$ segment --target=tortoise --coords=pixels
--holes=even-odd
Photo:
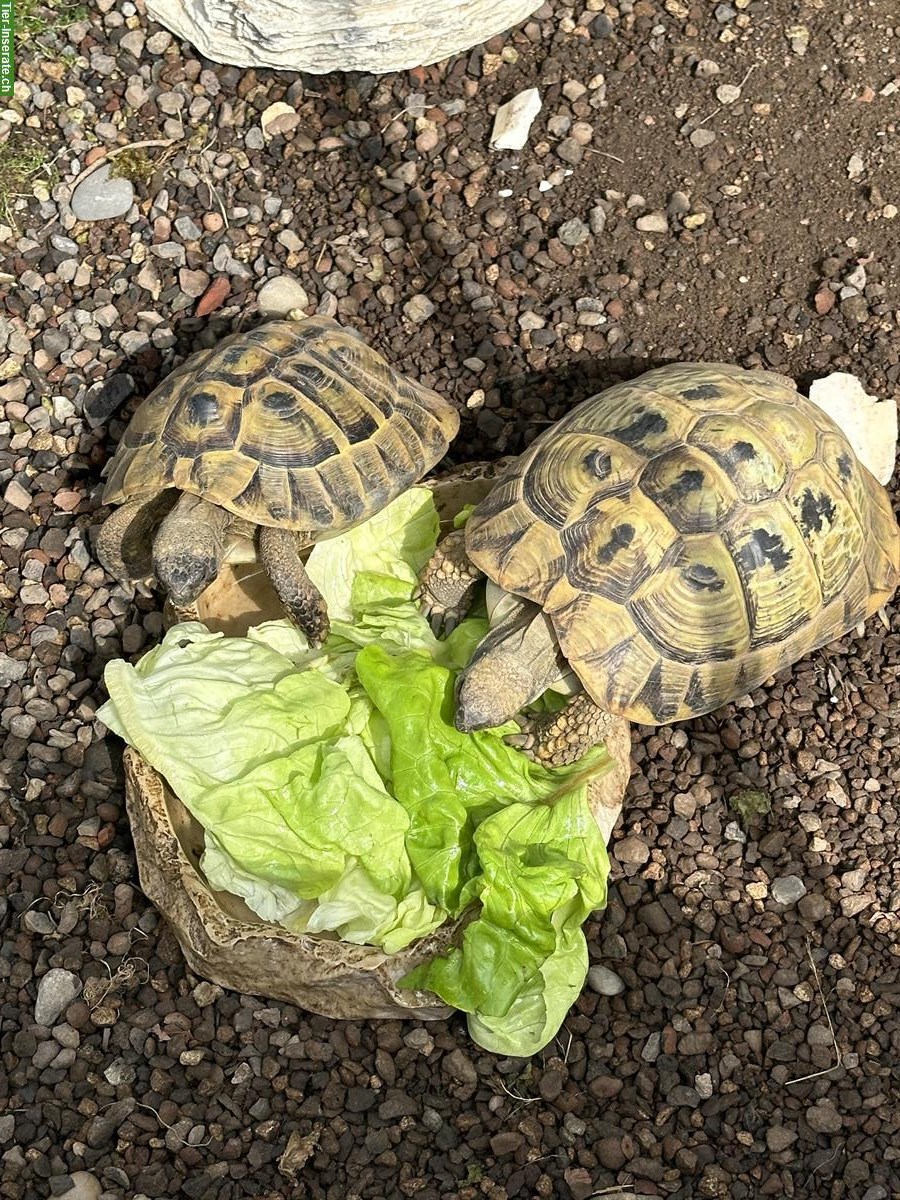
[[[652,726],[701,716],[748,692],[814,649],[847,633],[891,598],[900,577],[900,533],[885,489],[861,462],[838,425],[782,376],[723,364],[668,364],[588,398],[537,438],[473,510],[464,527],[447,535],[422,573],[420,594],[436,628],[452,624],[469,608],[479,579],[486,576],[497,600],[490,629],[457,681],[455,723],[463,731],[499,726],[552,687],[575,693],[561,711],[520,720],[524,730],[508,739],[550,764],[575,761],[599,739],[611,713]]]
[[[259,558],[291,620],[318,646],[329,632],[326,602],[307,574],[298,554],[316,539],[334,535],[367,519],[423,476],[443,457],[460,424],[456,409],[435,392],[398,374],[355,333],[327,317],[277,320],[227,338],[214,347],[191,356],[145,399],[132,417],[112,462],[102,501],[117,506],[99,530],[96,549],[99,560],[116,579],[138,581],[155,574],[177,611],[190,607],[225,562]]]

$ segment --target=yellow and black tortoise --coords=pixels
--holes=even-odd
[[[586,400],[537,438],[470,516],[464,528],[447,536],[422,574],[423,603],[437,626],[455,621],[468,608],[477,580],[485,575],[504,602],[458,684],[456,722],[462,731],[499,725],[561,680],[576,694],[558,715],[525,722],[524,733],[509,739],[550,763],[573,761],[601,737],[611,714],[655,725],[696,717],[739,697],[814,649],[846,633],[884,604],[898,586],[900,534],[886,491],[865,467],[836,423],[781,375],[716,364],[675,364],[656,369]]]
[[[443,457],[460,424],[456,410],[437,393],[398,374],[356,334],[326,317],[275,321],[225,339],[214,348],[193,355],[146,398],[135,413],[114,456],[103,499],[117,507],[99,530],[97,556],[115,578],[141,581],[154,573],[176,607],[190,606],[217,574],[222,563],[246,557],[256,538],[259,557],[288,614],[316,645],[328,635],[326,602],[305,571],[298,552],[320,537],[333,535],[368,518],[417,481]]]

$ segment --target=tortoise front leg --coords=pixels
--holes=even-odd
[[[330,631],[330,623],[326,603],[321,593],[309,577],[298,554],[312,539],[296,532],[279,528],[261,527],[259,533],[259,554],[262,565],[290,619],[306,635],[311,647],[319,647],[326,639]]]
[[[604,741],[612,726],[614,719],[610,713],[602,709],[584,692],[579,692],[560,710],[554,713],[541,713],[522,722],[522,733],[505,736],[504,741],[522,750],[528,757],[549,767],[568,765],[577,761],[595,746]]]
[[[465,548],[465,529],[458,529],[446,535],[420,574],[420,585],[418,593],[423,612],[429,620],[436,635],[449,634],[466,614],[472,602],[475,585],[484,576],[470,560]]]
[[[96,539],[95,552],[97,558],[108,574],[121,583],[133,583],[149,579],[153,574],[153,535],[157,526],[173,505],[178,493],[166,491],[148,500],[134,500],[116,507],[101,525]]]

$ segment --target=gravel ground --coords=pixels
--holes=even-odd
[[[138,888],[123,803],[120,754],[94,722],[105,661],[153,643],[162,628],[157,603],[115,587],[92,558],[90,530],[100,519],[99,476],[136,402],[188,352],[261,319],[257,300],[266,278],[294,279],[262,294],[264,308],[291,300],[360,328],[393,362],[458,400],[465,420],[453,458],[516,451],[569,406],[604,384],[675,357],[769,366],[807,380],[835,369],[853,370],[876,395],[896,395],[900,382],[898,282],[900,33],[892,0],[588,1],[587,8],[547,4],[524,27],[440,66],[393,76],[302,78],[212,65],[145,20],[140,2],[100,0],[89,19],[28,41],[11,110],[1,113],[5,316],[0,316],[0,473],[3,624],[0,813],[0,1189],[8,1200],[163,1197],[463,1200],[592,1196],[891,1198],[900,1197],[900,855],[898,849],[900,607],[716,715],[634,737],[635,769],[616,841],[610,908],[587,931],[596,971],[555,1044],[531,1061],[495,1059],[470,1043],[463,1022],[341,1024],[222,990],[194,978]],[[544,101],[525,152],[488,151],[495,107],[535,83]],[[71,195],[85,168],[117,152],[118,181],[97,170]],[[260,114],[276,100],[293,109],[263,134]],[[763,812],[737,819],[748,788],[764,794]],[[103,221],[76,221],[76,212],[119,211]]]

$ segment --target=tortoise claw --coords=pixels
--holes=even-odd
[[[535,740],[533,734],[522,732],[523,733],[505,735],[503,740],[508,745],[518,750],[529,758],[534,760],[534,748]]]

